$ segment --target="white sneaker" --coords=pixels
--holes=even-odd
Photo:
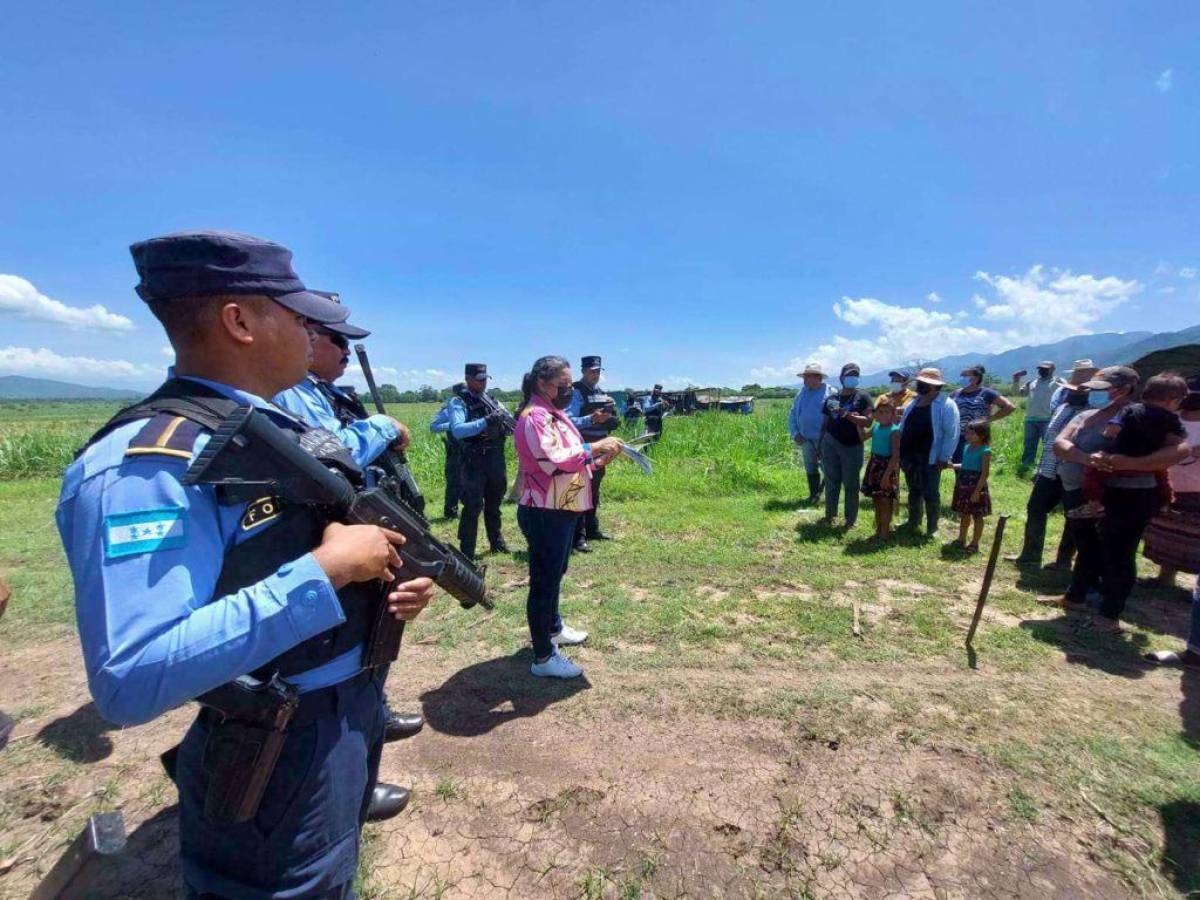
[[[551,634],[551,640],[554,645],[559,646],[572,646],[582,644],[587,640],[588,636],[587,632],[571,628],[564,624],[562,630],[556,634]]]
[[[538,677],[569,678],[574,678],[583,674],[582,668],[573,663],[560,654],[556,652],[543,662],[535,662],[531,667],[531,674]]]

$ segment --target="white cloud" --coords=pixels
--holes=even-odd
[[[1189,280],[1195,279],[1197,277],[1198,271],[1196,267],[1184,267],[1179,270],[1179,276],[1184,279]]]
[[[165,345],[160,348],[160,354],[166,357],[173,359],[175,356],[175,352],[174,348],[169,345]]]
[[[399,369],[395,367],[372,365],[372,372],[377,384],[392,384],[402,390],[428,385],[437,388],[447,387],[456,380],[450,373],[435,368],[415,369]],[[366,383],[359,365],[350,365],[346,371],[346,376],[356,385],[364,387]]]
[[[942,302],[942,298],[940,296],[937,292],[930,292],[925,296],[926,301],[932,304],[939,304]]]
[[[975,278],[993,288],[996,296],[991,300],[975,299],[986,321],[1005,324],[1007,337],[1015,339],[1013,346],[1023,343],[1044,343],[1048,335],[1062,337],[1089,332],[1093,324],[1143,290],[1143,286],[1136,280],[1124,280],[1111,276],[1099,278],[1090,274],[1076,275],[1067,270],[1052,270],[1048,275],[1043,266],[1035,265],[1022,276],[994,276],[982,271],[976,273]]]
[[[1161,93],[1166,93],[1172,90],[1173,86],[1173,68],[1167,68],[1161,72],[1155,83],[1157,90]]]
[[[23,318],[57,324],[72,329],[98,329],[114,331],[131,331],[134,327],[133,322],[124,316],[108,311],[104,306],[96,305],[85,308],[70,306],[41,294],[29,281],[16,275],[0,274],[0,314],[7,313]]]
[[[1157,294],[1173,294],[1176,292],[1176,288],[1173,286],[1165,286],[1157,290]]]
[[[111,381],[143,383],[164,377],[165,369],[163,365],[135,363],[124,360],[108,360],[77,356],[63,356],[46,348],[35,349],[23,347],[8,346],[0,348],[0,373],[103,384]]]
[[[902,306],[871,298],[844,298],[833,305],[834,315],[853,330],[849,335],[839,333],[782,366],[763,365],[749,370],[752,379],[792,382],[808,360],[819,362],[830,372],[837,372],[845,362],[857,362],[867,374],[893,366],[970,352],[991,353],[1026,344],[1039,344],[1091,331],[1096,322],[1143,290],[1141,283],[1112,276],[1102,277],[1034,266],[1020,276],[996,276],[980,271],[974,277],[992,290],[990,296],[973,295],[971,309],[950,313],[919,306]]]

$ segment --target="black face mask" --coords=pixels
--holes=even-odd
[[[918,394],[924,396],[929,394],[934,390],[933,385],[923,382],[917,382],[916,389]]]
[[[1069,393],[1066,400],[1067,404],[1073,407],[1084,407],[1088,405],[1087,393],[1080,391],[1074,391]]]
[[[554,402],[554,407],[560,410],[566,409],[569,406],[573,396],[573,387],[569,385],[558,385]]]
[[[1039,376],[1043,378],[1049,377],[1051,373],[1051,370],[1047,368],[1038,368],[1037,371]]]

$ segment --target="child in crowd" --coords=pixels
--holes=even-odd
[[[986,517],[992,513],[990,495],[988,488],[991,460],[990,440],[991,434],[990,423],[985,419],[977,419],[968,423],[964,431],[965,444],[961,463],[953,465],[956,472],[956,483],[952,505],[952,510],[960,515],[960,529],[957,545],[971,552],[978,552]],[[973,523],[973,534],[971,543],[967,545],[967,533]]]
[[[873,499],[876,525],[876,536],[882,540],[890,537],[895,502],[899,495],[899,453],[901,434],[897,421],[897,411],[895,403],[887,394],[878,401],[875,410],[875,422],[871,435],[871,454],[865,471],[862,494]]]
[[[1187,434],[1178,413],[1188,393],[1188,384],[1180,375],[1164,373],[1148,379],[1142,394],[1142,402],[1128,405],[1111,419],[1104,431],[1104,436],[1114,442],[1111,454],[1134,458],[1149,456],[1165,446],[1167,436],[1173,434],[1186,439]],[[1073,511],[1072,518],[1096,518],[1104,514],[1103,499],[1106,484],[1115,474],[1128,475],[1131,469],[1117,473],[1106,473],[1090,465],[1084,472],[1083,491],[1087,502]],[[1167,472],[1156,472],[1160,506],[1164,508],[1170,505],[1172,498]]]

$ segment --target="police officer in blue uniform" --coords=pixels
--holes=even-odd
[[[509,549],[502,535],[501,504],[508,487],[505,456],[505,443],[508,433],[505,423],[510,416],[499,402],[486,394],[489,377],[485,363],[466,363],[464,372],[466,389],[449,401],[449,434],[461,444],[462,455],[460,487],[463,507],[458,530],[459,549],[469,558],[474,558],[479,517],[482,512],[492,553],[507,553]]]
[[[75,585],[77,620],[90,690],[101,715],[120,725],[139,724],[246,675],[300,692],[274,765],[226,765],[247,724],[204,704],[179,748],[174,770],[178,789],[183,880],[190,898],[254,900],[288,897],[351,898],[362,824],[375,786],[383,735],[382,671],[362,668],[364,638],[380,602],[399,618],[413,618],[432,598],[432,582],[423,578],[402,581],[385,595],[382,587],[399,573],[401,535],[376,527],[327,522],[315,509],[266,497],[248,502],[215,485],[183,485],[180,478],[221,420],[240,405],[251,405],[284,432],[304,433],[309,427],[264,400],[303,378],[311,345],[306,323],[344,321],[347,310],[307,291],[291,267],[291,252],[274,242],[230,232],[184,232],[136,243],[130,248],[141,280],[136,290],[164,326],[178,361],[167,382],[150,397],[121,412],[92,438],[65,474],[56,519]],[[214,786],[251,796],[245,778],[265,778],[261,799],[233,817]]]
[[[442,435],[445,450],[444,473],[446,488],[443,511],[443,517],[448,520],[458,517],[458,506],[461,496],[462,445],[450,434],[450,403],[453,398],[461,395],[466,389],[465,383],[460,382],[451,387],[451,394],[430,423],[430,432]]]
[[[614,415],[614,400],[598,386],[603,369],[601,356],[588,355],[581,358],[581,378],[573,384],[572,399],[566,411],[586,442],[592,442],[605,438],[619,426]],[[602,531],[598,519],[598,508],[600,501],[600,486],[607,467],[597,467],[594,471],[591,485],[592,509],[579,517],[575,538],[575,549],[580,552],[590,552],[589,540],[608,540],[609,536]]]
[[[669,407],[669,403],[663,395],[663,385],[655,384],[650,394],[643,397],[640,404],[644,415],[647,432],[656,435],[661,435],[663,427],[662,423],[664,415]]]
[[[306,378],[295,386],[276,395],[273,402],[313,427],[327,430],[337,435],[350,451],[356,463],[363,467],[370,465],[390,446],[403,451],[409,440],[407,427],[390,416],[378,414],[370,415],[351,388],[337,386],[334,382],[344,374],[349,361],[349,341],[368,337],[370,332],[347,321],[339,323],[310,323],[312,338],[312,357]],[[410,737],[422,729],[424,721],[420,714],[394,712],[385,701],[385,743]],[[340,303],[340,296],[333,293],[314,291],[336,303]],[[400,787],[400,797],[406,805],[409,791]]]

